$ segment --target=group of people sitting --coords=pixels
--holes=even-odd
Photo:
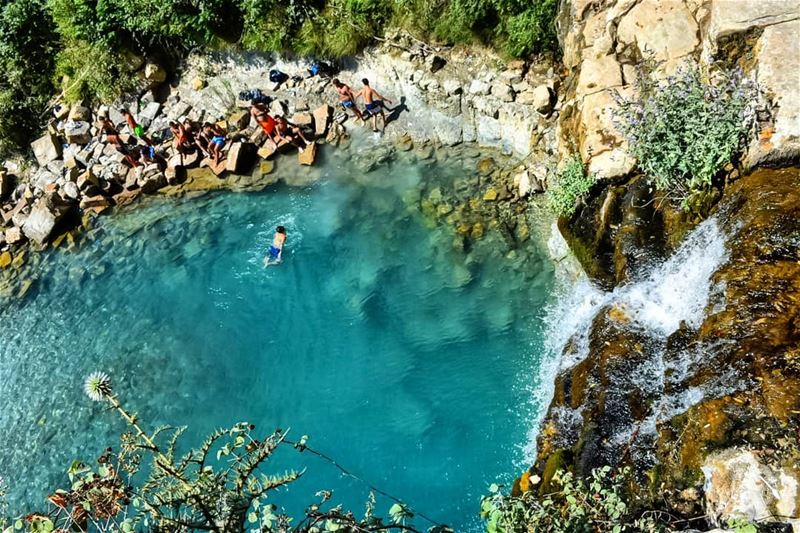
[[[363,88],[355,93],[350,86],[341,82],[339,79],[333,79],[332,82],[339,95],[340,103],[345,110],[351,110],[359,120],[366,122],[369,117],[372,122],[373,132],[378,132],[377,123],[377,118],[379,114],[382,120],[382,128],[385,129],[386,123],[386,118],[384,112],[384,102],[393,103],[390,99],[386,98],[371,87],[368,78],[362,79]],[[362,112],[359,108],[357,102],[357,98],[362,98],[366,109]]]
[[[133,168],[140,166],[155,163],[163,170],[167,166],[167,162],[129,110],[121,109],[132,138],[124,142],[115,124],[110,120],[107,112],[99,113],[100,132],[123,156],[126,163]],[[179,154],[188,154],[197,151],[217,164],[224,158],[223,149],[227,140],[226,131],[217,124],[206,122],[200,125],[188,118],[169,122],[169,128],[174,137],[173,145]],[[250,113],[267,138],[274,143],[276,150],[285,146],[292,145],[302,152],[310,143],[302,129],[279,114],[272,115],[269,111],[267,98],[260,97],[251,99]],[[339,96],[341,106],[346,110],[352,111],[358,119],[365,122],[371,118],[373,131],[378,132],[377,117],[381,117],[383,130],[387,121],[384,112],[385,102],[393,103],[370,86],[369,80],[365,78],[361,80],[364,87],[356,91],[336,78],[332,82]],[[359,109],[358,98],[364,101],[364,110]]]

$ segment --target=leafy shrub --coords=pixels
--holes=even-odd
[[[624,470],[615,475],[611,475],[611,467],[606,466],[592,471],[590,478],[586,480],[576,478],[569,472],[557,471],[553,478],[553,483],[557,487],[552,493],[539,497],[536,491],[527,491],[518,496],[503,495],[497,485],[490,486],[490,494],[481,499],[481,516],[486,522],[488,533],[526,533],[533,531],[544,533],[563,533],[605,531],[612,533],[661,531],[665,529],[655,518],[636,516],[624,498],[624,485],[630,474],[629,470]]]
[[[91,44],[81,40],[75,40],[65,43],[64,47],[58,55],[55,73],[55,80],[61,84],[65,99],[69,102],[74,102],[89,98],[97,97],[105,101],[111,101],[134,87],[135,77],[126,67],[123,57],[103,45]]]
[[[636,86],[638,97],[630,100],[618,98],[620,106],[615,118],[616,125],[629,143],[631,153],[635,156],[642,171],[660,189],[674,192],[684,200],[692,191],[707,189],[718,170],[732,159],[740,148],[755,119],[752,103],[755,99],[755,87],[737,71],[719,71],[714,82],[704,78],[694,62],[685,62],[675,74],[662,81],[653,81],[654,62],[646,61],[640,66]]]
[[[103,372],[95,372],[85,381],[84,390],[91,400],[102,403],[120,415],[128,427],[118,453],[109,448],[99,457],[94,467],[76,459],[68,468],[69,490],[57,490],[47,498],[51,507],[45,512],[34,512],[13,521],[0,517],[0,530],[45,533],[57,531],[93,531],[99,533],[130,533],[134,531],[174,532],[205,531],[216,533],[272,532],[289,533],[321,533],[339,531],[404,531],[420,533],[409,521],[413,516],[409,508],[398,501],[389,510],[390,522],[374,515],[375,497],[370,493],[363,519],[330,504],[331,491],[317,492],[318,500],[307,507],[303,516],[296,521],[266,500],[277,490],[291,485],[303,473],[291,471],[280,474],[265,474],[262,468],[278,448],[289,447],[302,452],[306,451],[336,464],[332,459],[309,448],[305,436],[292,443],[280,429],[267,436],[257,436],[254,425],[239,423],[230,428],[216,430],[197,447],[178,455],[181,436],[186,428],[163,426],[147,432],[136,415],[128,412],[113,391],[110,378]],[[449,527],[437,523],[426,531],[430,533],[454,533]],[[0,478],[0,512],[6,488]]]
[[[547,197],[550,208],[558,215],[568,216],[575,212],[578,200],[588,192],[594,183],[594,177],[587,174],[580,155],[575,155],[566,162],[563,168],[557,175],[554,183],[547,189]]]

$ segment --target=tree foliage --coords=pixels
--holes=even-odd
[[[4,75],[0,81],[0,153],[25,147],[36,129],[46,105],[58,88],[71,100],[96,97],[110,99],[133,87],[135,74],[126,67],[129,54],[177,60],[191,50],[232,46],[263,52],[290,52],[330,58],[354,54],[391,28],[405,28],[421,38],[431,38],[449,43],[478,42],[495,46],[512,56],[524,56],[556,48],[554,22],[557,0],[124,0],[6,0],[0,10],[0,66]]]

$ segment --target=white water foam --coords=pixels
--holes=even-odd
[[[611,292],[602,291],[581,272],[576,277],[570,267],[560,268],[566,244],[555,226],[549,244],[551,251],[559,265],[560,273],[553,303],[546,310],[545,356],[542,361],[541,382],[544,386],[537,391],[539,404],[546,407],[552,398],[557,373],[572,367],[588,356],[589,336],[593,321],[600,311],[610,305],[614,306],[628,318],[630,327],[640,329],[653,339],[663,341],[684,323],[694,329],[701,324],[712,287],[711,276],[728,257],[723,235],[715,218],[710,218],[696,227],[668,260],[654,267],[641,279],[617,287]],[[660,381],[662,389],[665,369],[663,353],[654,356],[642,373],[643,388],[652,388],[654,379]],[[526,458],[530,463],[535,459],[537,434],[547,409],[543,409],[541,415],[529,432],[529,441],[525,448]],[[690,390],[679,399],[662,398],[665,406],[678,404],[682,407],[699,402],[704,397],[701,390]]]

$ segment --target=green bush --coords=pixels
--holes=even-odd
[[[653,81],[654,62],[646,61],[640,67],[636,85],[637,97],[629,100],[618,98],[619,108],[614,121],[629,144],[631,154],[636,157],[643,173],[661,190],[669,191],[684,200],[693,192],[709,189],[716,173],[735,156],[740,149],[755,119],[752,103],[756,98],[755,87],[738,71],[718,71],[714,83],[704,78],[694,62],[684,63],[674,75],[660,81]]]
[[[578,200],[588,192],[594,183],[594,177],[587,174],[580,155],[575,155],[566,162],[563,168],[557,175],[554,181],[547,190],[548,205],[557,215],[568,216],[575,212]]]
[[[487,533],[568,533],[602,531],[612,533],[665,531],[666,527],[653,518],[639,516],[629,505],[624,495],[624,486],[630,475],[627,469],[613,475],[609,466],[593,470],[588,480],[576,478],[569,472],[557,471],[553,478],[554,491],[540,497],[536,491],[527,491],[518,496],[511,496],[501,493],[499,485],[490,486],[490,494],[481,499],[481,516],[486,522]]]

